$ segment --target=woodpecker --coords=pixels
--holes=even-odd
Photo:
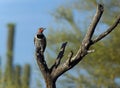
[[[46,38],[43,33],[43,31],[46,29],[44,28],[39,28],[37,33],[34,38],[34,42],[36,49],[37,54],[41,53],[42,55],[44,53],[46,46]]]

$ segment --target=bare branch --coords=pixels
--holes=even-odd
[[[97,10],[92,22],[89,27],[85,37],[84,40],[85,41],[90,41],[93,35],[95,29],[103,13],[104,9],[103,5],[99,4],[97,6]]]
[[[73,67],[80,62],[85,55],[88,54],[88,50],[90,46],[90,42],[95,29],[95,28],[101,17],[103,12],[103,6],[100,4],[98,4],[96,13],[90,26],[83,41],[82,40],[82,45],[75,56],[71,58],[69,58],[65,61],[67,62],[65,62],[61,65],[57,67],[59,68],[56,68],[54,72],[50,73],[54,76],[54,78],[60,77],[59,76],[65,72]]]
[[[97,38],[92,41],[92,45],[93,44],[101,40],[102,39],[115,29],[120,22],[120,15],[113,24],[112,26],[107,29],[108,30],[104,32],[97,37]]]
[[[64,52],[67,44],[67,42],[64,42],[61,47],[60,51],[57,58],[55,62],[55,66],[57,67],[60,63],[63,56],[64,56]]]
[[[69,64],[71,63],[71,59],[73,55],[73,51],[72,51],[68,54]]]
[[[38,54],[36,51],[36,56],[37,62],[42,73],[46,82],[47,86],[47,88],[55,88],[55,83],[58,77],[60,76],[67,71],[72,68],[76,65],[89,53],[91,53],[95,51],[93,50],[89,50],[90,46],[95,43],[99,41],[110,33],[120,22],[120,15],[118,18],[112,26],[106,31],[100,35],[95,39],[92,42],[92,39],[91,39],[94,33],[96,27],[103,13],[104,9],[103,5],[99,4],[98,4],[96,13],[90,26],[89,27],[87,32],[82,42],[82,44],[75,55],[74,57],[73,54],[72,50],[68,56],[67,60],[61,64],[60,63],[62,58],[63,58],[65,50],[67,43],[68,42],[63,43],[60,49],[60,51],[55,61],[55,62],[50,69],[48,67],[45,61],[44,55],[40,53]],[[50,87],[48,86],[51,85]]]
[[[95,52],[95,50],[88,50],[87,52],[88,54],[91,53]]]
[[[50,69],[52,71],[55,66],[55,68],[58,67],[59,63],[60,65],[61,60],[64,55],[65,47],[66,49],[67,42],[64,42],[61,47],[60,50],[60,51],[55,61],[55,62]]]
[[[39,56],[37,52],[36,51],[36,54],[35,54],[38,65],[45,79],[47,78],[47,73],[49,73],[49,70],[45,60],[44,59],[44,55],[40,53],[39,52]]]
[[[57,67],[54,71],[54,72],[51,73],[51,75],[52,75],[54,79],[56,79],[61,75],[67,71],[72,68],[82,60],[82,57],[78,58],[80,59],[74,59],[76,60],[72,61],[69,63],[69,59],[68,59],[62,64]],[[73,57],[73,58],[77,58],[75,57],[77,56]],[[70,59],[72,60],[72,58]]]

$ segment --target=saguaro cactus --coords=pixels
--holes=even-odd
[[[14,84],[14,88],[21,88],[21,67],[17,65],[16,67],[15,65],[15,73]]]
[[[30,65],[28,64],[27,63],[24,67],[23,75],[22,80],[22,88],[29,88],[30,86]]]
[[[15,25],[13,24],[8,24],[8,33],[7,48],[7,56],[6,63],[5,67],[6,65],[5,71],[3,76],[4,80],[2,84],[2,88],[29,88],[30,86],[29,87],[30,77],[30,65],[26,64],[23,70],[24,70],[22,74],[21,70],[22,70],[21,66],[17,66],[19,65],[15,66],[13,64],[13,57],[14,51],[13,53],[14,49],[14,40],[15,36],[14,38],[15,34]]]
[[[11,85],[12,85],[13,81],[12,82],[13,76],[12,77],[13,74],[13,63],[12,65],[13,61],[13,55],[14,41],[15,27],[15,25],[13,24],[8,24],[8,34],[7,47],[7,60],[6,65],[4,78],[5,84],[6,86]],[[9,81],[10,80],[12,81]]]

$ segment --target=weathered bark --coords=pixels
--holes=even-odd
[[[85,36],[79,49],[78,48],[78,52],[73,56],[73,52],[71,51],[66,61],[62,63],[60,63],[62,58],[64,55],[65,49],[67,42],[63,43],[60,49],[60,51],[57,58],[56,57],[55,63],[51,66],[53,67],[49,68],[48,67],[47,65],[43,54],[39,53],[39,54],[40,55],[36,54],[36,59],[39,67],[45,80],[46,84],[46,88],[56,88],[56,84],[55,84],[58,77],[59,77],[64,73],[72,68],[80,62],[84,57],[85,56],[90,53],[95,51],[93,50],[89,50],[90,47],[94,44],[102,39],[115,29],[120,22],[120,15],[110,28],[106,29],[108,30],[106,31],[101,34],[96,38],[92,40],[93,35],[96,27],[103,13],[104,9],[103,5],[99,4],[98,4],[96,13],[94,17],[92,22],[91,23]]]
[[[46,83],[46,88],[56,88],[56,81],[50,77],[48,75],[49,79],[48,77],[45,81]]]

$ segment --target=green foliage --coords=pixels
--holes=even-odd
[[[80,63],[75,69],[74,67],[74,73],[73,71],[68,73],[67,76],[65,74],[66,80],[63,81],[62,84],[69,84],[64,86],[66,88],[72,88],[69,86],[71,82],[75,84],[71,85],[72,87],[77,88],[117,88],[119,87],[117,83],[115,81],[116,78],[120,78],[120,58],[119,60],[120,54],[119,55],[120,47],[120,43],[119,39],[120,35],[119,36],[120,30],[120,26],[106,38],[95,45],[91,47],[91,49],[95,49],[95,52],[91,54],[86,56]],[[88,25],[90,20],[92,19],[91,14],[94,15],[96,4],[96,0],[90,1],[92,0],[81,1],[83,0],[75,0],[77,1],[72,1],[72,4],[67,6],[62,6],[57,9],[55,13],[55,18],[60,21],[61,24],[70,24],[68,25],[63,25],[62,30],[57,30],[51,31],[48,36],[48,40],[49,46],[52,51],[53,55],[57,55],[59,50],[57,50],[61,43],[67,40],[69,45],[68,44],[67,50],[63,59],[67,58],[68,53],[72,50],[76,52],[80,46],[82,39],[83,39],[82,36],[84,37],[84,33],[87,31],[80,28],[82,28],[86,29],[86,28]],[[116,1],[110,0],[106,2],[106,0],[102,0],[101,3],[103,3],[105,8],[105,11],[103,17],[100,22],[98,26],[98,27],[99,30],[96,30],[96,32],[95,36],[99,35],[98,34],[97,32],[105,31],[101,29],[101,31],[99,28],[103,28],[101,26],[107,25],[107,26],[111,25],[114,21],[113,19],[116,19],[116,16],[119,15],[120,11],[120,7],[119,0],[114,0]],[[75,10],[77,10],[77,13],[84,13],[84,15],[89,12],[88,16],[86,17],[85,18],[83,22],[87,23],[86,24],[80,25],[82,23],[76,23],[76,21],[74,13]],[[81,73],[81,69],[85,69],[85,73]],[[78,20],[83,17],[80,17],[76,20]],[[90,13],[90,17],[89,15]],[[89,16],[89,20],[88,18]]]

